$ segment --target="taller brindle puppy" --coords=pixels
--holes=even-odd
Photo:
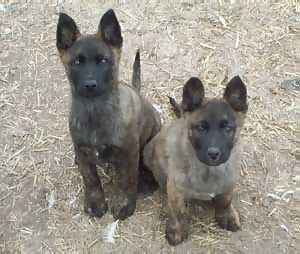
[[[118,79],[120,55],[123,41],[120,26],[113,10],[108,10],[101,18],[96,34],[90,35],[82,35],[73,19],[66,14],[60,13],[57,28],[57,47],[68,78],[71,86],[72,100],[69,122],[70,131],[75,150],[77,161],[85,187],[85,211],[91,215],[100,217],[104,215],[108,208],[105,199],[102,185],[96,170],[96,164],[109,165],[114,168],[115,172],[113,180],[114,185],[110,207],[115,219],[124,219],[133,214],[136,204],[140,158],[140,154],[145,144],[160,130],[160,120],[156,111],[139,93],[140,84],[139,69],[134,70],[133,81],[134,87],[120,84]],[[139,62],[135,64],[136,68],[140,67]],[[139,61],[139,54],[137,59]]]

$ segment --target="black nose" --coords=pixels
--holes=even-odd
[[[214,147],[210,147],[207,152],[208,156],[211,160],[215,161],[219,160],[221,153],[219,149],[219,148]]]
[[[96,88],[97,84],[96,80],[86,80],[84,84],[85,88],[89,89],[93,89]]]

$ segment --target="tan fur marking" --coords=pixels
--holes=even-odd
[[[68,50],[59,50],[59,55],[61,60],[64,65],[66,65],[70,62],[71,58],[68,52],[66,51]]]

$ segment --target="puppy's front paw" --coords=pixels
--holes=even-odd
[[[85,193],[85,203],[84,208],[85,212],[89,214],[91,216],[99,217],[100,218],[107,212],[108,208],[108,207],[105,201],[104,194],[100,191],[96,191],[98,190],[94,191],[90,191]]]
[[[136,206],[136,195],[130,194],[126,194],[123,192],[118,192],[113,195],[111,202],[111,209],[113,216],[115,220],[117,219],[124,220],[129,217],[134,213]]]
[[[224,229],[235,232],[239,230],[241,226],[238,212],[235,209],[231,204],[227,209],[221,210],[216,210],[216,219],[219,225]]]
[[[169,244],[174,246],[179,244],[185,240],[188,236],[188,232],[187,225],[181,224],[177,221],[176,221],[169,219],[168,220],[166,226],[166,238]]]

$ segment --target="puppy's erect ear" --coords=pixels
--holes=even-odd
[[[78,29],[76,24],[72,18],[66,14],[60,12],[57,27],[56,40],[56,44],[59,51],[65,50],[71,47],[76,40],[80,35],[79,29]]]
[[[198,78],[194,77],[193,77],[188,80],[184,86],[183,90],[182,101],[182,109],[184,112],[189,111],[191,112],[201,105],[204,97],[204,88],[202,83]]]
[[[247,90],[245,85],[239,76],[235,76],[228,83],[224,93],[224,98],[230,105],[233,109],[239,112],[246,112],[248,108],[247,99]]]
[[[122,47],[123,39],[121,35],[121,28],[114,12],[111,8],[103,15],[100,21],[98,28],[98,33],[104,41],[112,46],[119,48],[121,48]]]

